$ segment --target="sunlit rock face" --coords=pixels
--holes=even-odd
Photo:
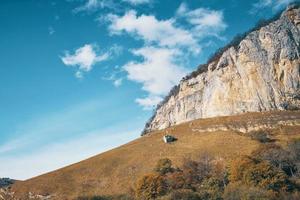
[[[300,87],[299,80],[300,66],[299,62],[300,50],[299,46],[300,40],[300,9],[295,7],[290,7],[281,14],[280,18],[261,28],[248,34],[237,46],[229,48],[217,59],[208,64],[207,70],[192,77],[184,79],[180,82],[178,92],[170,96],[170,98],[157,109],[154,116],[145,127],[145,133],[196,119],[220,116],[226,116],[249,112],[296,109],[300,108]]]

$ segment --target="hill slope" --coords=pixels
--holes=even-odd
[[[300,111],[274,111],[300,108],[299,90],[300,86],[299,76],[300,72],[299,48],[300,38],[300,8],[294,7],[286,10],[279,19],[250,33],[236,46],[230,47],[216,57],[203,68],[182,80],[179,86],[175,88],[163,103],[158,108],[155,115],[146,126],[146,131],[151,133],[120,147],[56,171],[28,180],[15,183],[8,191],[0,189],[0,200],[4,195],[6,199],[52,199],[56,200],[75,199],[79,196],[84,196],[127,193],[134,184],[137,178],[151,171],[159,159],[169,157],[176,166],[180,166],[184,157],[190,157],[194,158],[205,152],[227,162],[239,155],[248,155],[261,144],[249,137],[249,132],[261,129],[268,129],[274,142],[284,144],[292,138],[300,138]],[[162,138],[166,134],[171,134],[178,138],[176,142],[169,144],[163,143]],[[233,115],[228,117],[217,117],[215,116]]]
[[[253,130],[257,128],[266,128],[273,129],[272,136],[279,143],[285,143],[289,138],[300,137],[300,111],[285,111],[283,112],[259,113],[250,113],[237,116],[202,119],[172,127],[164,130],[154,132],[131,142],[120,147],[67,167],[26,181],[18,182],[12,186],[12,190],[17,198],[27,199],[31,196],[40,199],[44,196],[51,195],[51,199],[75,199],[77,196],[86,195],[120,194],[127,193],[138,177],[151,171],[159,159],[168,157],[179,167],[184,157],[198,157],[202,152],[207,152],[211,154],[227,161],[239,155],[249,154],[259,146],[259,143],[240,131]],[[161,137],[166,133],[171,134],[178,138],[177,142],[170,144],[164,144]]]
[[[300,109],[300,56],[300,8],[296,6],[289,8],[281,14],[279,18],[274,21],[269,22],[264,26],[255,28],[243,38],[231,43],[209,60],[207,64],[201,66],[198,70],[183,78],[179,85],[172,89],[170,93],[167,97],[158,107],[155,114],[145,126],[144,134],[151,131],[165,128],[177,124],[201,118],[232,115],[247,112],[253,112],[277,110]]]

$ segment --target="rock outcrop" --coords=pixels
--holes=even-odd
[[[206,69],[200,70],[201,72],[191,75],[181,81],[174,92],[157,108],[155,114],[145,126],[144,134],[155,130],[159,130],[167,127],[196,119],[220,116],[228,116],[248,112],[280,110],[291,110],[300,108],[300,85],[299,81],[300,67],[300,10],[299,6],[290,6],[281,14],[279,18],[256,30],[249,33],[236,45],[229,47],[212,61],[206,65]]]

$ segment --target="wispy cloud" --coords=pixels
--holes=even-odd
[[[149,96],[145,98],[137,98],[136,101],[138,104],[142,106],[144,110],[152,110],[154,107],[156,105],[163,100],[162,99],[162,98],[158,96]]]
[[[41,145],[46,141],[49,142],[54,139],[58,140],[66,136],[81,134],[79,133],[93,128],[96,120],[92,118],[94,114],[105,106],[105,102],[100,103],[95,100],[93,101],[89,101],[68,107],[58,111],[54,111],[41,116],[37,116],[16,126],[16,130],[8,135],[14,135],[13,139],[9,140],[1,145],[0,146],[0,157],[6,155],[15,153],[17,151],[21,151],[28,148],[33,147],[37,147]],[[82,120],[82,116],[86,118],[88,122]]]
[[[276,0],[274,3],[274,9],[278,9],[277,10],[287,6],[288,5],[294,2],[299,2],[299,0]]]
[[[102,9],[106,8],[111,9],[115,9],[117,7],[117,3],[116,5],[113,0],[85,0],[85,3],[82,5],[78,7],[73,10],[75,13],[87,11],[85,12],[94,12],[98,10],[98,9]]]
[[[138,136],[139,134],[138,130],[127,131],[123,132],[109,132],[101,130],[95,130],[95,131],[83,133],[81,137],[72,138],[73,139],[52,144],[45,146],[41,149],[28,154],[10,157],[4,156],[0,156],[0,177],[11,177],[19,180],[23,180],[66,166],[113,148],[130,141]]]
[[[17,149],[25,144],[27,144],[29,142],[27,138],[23,137],[25,138],[18,138],[14,140],[12,140],[0,146],[0,155],[5,153],[13,151]]]
[[[55,32],[54,28],[51,26],[50,27],[49,25],[48,30],[49,35],[53,35]]]
[[[119,78],[115,80],[114,81],[113,83],[115,87],[120,87],[122,84],[123,79],[121,78]]]
[[[148,4],[152,3],[153,0],[123,0],[123,1],[133,5],[135,5]]]
[[[119,66],[115,66],[113,70],[110,72],[106,72],[110,75],[106,76],[103,76],[102,79],[105,80],[112,81],[113,85],[116,87],[120,87],[122,84],[124,80],[123,75],[122,77],[123,70],[122,68],[121,70]]]
[[[264,9],[270,8],[274,11],[276,12],[277,10],[281,9],[294,2],[299,2],[299,0],[259,0],[252,5],[252,9],[250,11],[251,14],[255,14],[260,11]]]
[[[128,9],[128,7],[132,7],[142,5],[148,5],[152,4],[154,0],[83,0],[85,1],[84,4],[81,5],[73,10],[74,13],[85,12],[95,12],[99,10],[103,10],[105,9],[109,10],[118,11],[122,10],[123,11]]]
[[[0,177],[9,177],[19,179],[26,179],[73,163],[125,143],[139,136],[139,131],[142,127],[142,123],[136,122],[140,119],[118,121],[113,110],[109,113],[103,111],[106,109],[110,110],[111,102],[111,98],[107,97],[101,100],[97,99],[87,101],[57,110],[46,113],[34,117],[16,125],[16,129],[12,132],[6,134],[12,136],[0,142]],[[124,106],[117,108],[116,114],[122,111]]]

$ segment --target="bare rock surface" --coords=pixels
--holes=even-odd
[[[278,19],[265,26],[255,31],[251,32],[235,47],[230,47],[217,59],[207,64],[207,69],[195,76],[191,76],[181,81],[178,86],[178,91],[171,95],[163,104],[159,106],[151,120],[146,124],[144,134],[151,131],[163,129],[167,127],[196,119],[220,116],[227,116],[239,114],[247,112],[259,112],[277,110],[294,110],[300,108],[300,85],[299,81],[300,65],[299,53],[300,53],[300,7],[288,7],[281,15]]]

